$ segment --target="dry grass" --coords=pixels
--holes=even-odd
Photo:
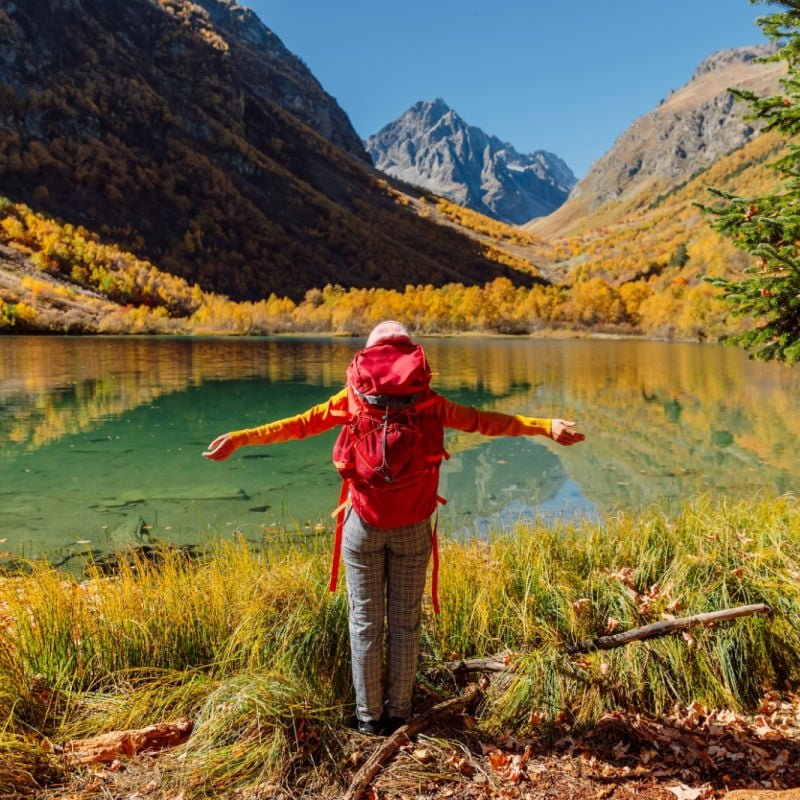
[[[327,593],[328,550],[315,546],[258,553],[242,543],[218,543],[199,560],[166,549],[156,563],[134,556],[113,578],[92,574],[80,579],[39,564],[0,583],[0,764],[0,790],[34,793],[36,786],[63,780],[63,767],[40,745],[189,716],[196,726],[188,743],[160,759],[163,785],[198,797],[224,794],[264,785],[291,787],[299,795],[310,786],[339,785],[352,740],[344,727],[352,708],[345,593]],[[616,708],[659,715],[692,703],[737,710],[752,708],[766,690],[796,686],[800,677],[800,508],[793,497],[737,503],[690,502],[678,516],[656,511],[557,529],[535,524],[500,533],[489,541],[448,542],[442,551],[442,615],[434,619],[427,605],[423,636],[425,669],[455,656],[468,657],[509,649],[516,653],[514,677],[492,689],[476,715],[474,734],[491,738],[506,733],[550,739],[587,729]],[[768,603],[773,614],[695,631],[690,637],[641,642],[615,651],[568,657],[563,645],[611,630],[631,628],[663,618],[758,602]],[[444,695],[455,688],[446,675],[427,686]]]

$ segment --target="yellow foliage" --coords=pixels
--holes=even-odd
[[[698,281],[698,273],[724,274],[740,270],[748,261],[701,219],[693,203],[702,194],[701,181],[725,186],[723,167],[716,166],[706,174],[647,206],[641,203],[624,220],[546,244],[520,231],[439,198],[419,198],[418,205],[475,233],[485,254],[494,261],[535,273],[534,258],[548,273],[567,277],[565,284],[523,288],[502,277],[476,287],[454,282],[443,286],[409,285],[402,290],[379,288],[347,288],[330,284],[308,291],[299,303],[274,294],[257,302],[237,303],[161,271],[152,264],[99,239],[82,228],[57,223],[9,201],[0,204],[0,242],[29,255],[31,263],[43,271],[39,278],[25,276],[17,296],[2,297],[0,328],[20,324],[44,330],[60,330],[52,315],[41,312],[48,302],[57,310],[59,299],[91,309],[91,331],[114,333],[171,332],[248,335],[288,332],[319,332],[363,335],[380,319],[399,318],[418,334],[475,331],[526,333],[549,326],[698,339],[718,338],[738,329],[742,322],[730,319],[709,285]],[[763,163],[773,146],[766,142],[731,157],[739,187],[757,187],[769,178]],[[202,246],[203,229],[189,225],[182,234],[186,251]],[[377,256],[368,263],[376,276],[391,268]],[[385,182],[382,189],[400,203],[400,194]],[[103,306],[83,289],[116,303]],[[73,289],[54,283],[53,274]],[[333,235],[321,228],[316,235]]]
[[[30,325],[32,325],[37,320],[37,312],[35,308],[24,302],[20,302],[16,304],[15,310],[15,314],[17,321]]]
[[[619,295],[624,307],[626,316],[630,319],[633,324],[638,324],[640,320],[639,310],[642,302],[652,295],[653,291],[651,284],[642,280],[623,284],[619,290]]]
[[[498,240],[502,240],[521,245],[530,245],[537,244],[540,240],[515,226],[504,223],[452,202],[442,197],[437,196],[433,198],[436,209],[447,218],[472,231]]]

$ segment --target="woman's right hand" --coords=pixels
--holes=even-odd
[[[214,439],[202,454],[206,458],[217,461],[222,461],[228,458],[238,448],[229,434],[224,434]]]

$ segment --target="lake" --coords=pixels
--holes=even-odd
[[[0,337],[0,551],[13,554],[71,554],[131,541],[139,533],[184,544],[238,533],[257,541],[284,527],[312,531],[328,524],[341,485],[329,458],[335,432],[299,442],[241,449],[226,463],[209,462],[199,454],[217,434],[291,415],[321,401],[341,387],[346,366],[363,339],[245,339]],[[443,469],[440,493],[450,501],[441,511],[441,528],[457,536],[499,527],[519,518],[595,516],[655,503],[668,507],[686,497],[705,492],[735,497],[796,492],[800,473],[800,369],[750,361],[742,351],[720,346],[639,341],[494,339],[459,337],[422,340],[435,374],[433,386],[455,401],[501,412],[576,418],[588,441],[565,449],[542,437],[493,439],[449,431],[446,445],[452,456]]]

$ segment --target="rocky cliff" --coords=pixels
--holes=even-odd
[[[391,176],[426,189],[488,216],[512,224],[520,224],[552,212],[564,202],[575,183],[575,175],[559,156],[541,150],[525,155],[519,153],[510,145],[467,123],[441,99],[418,103],[367,140],[366,146],[377,168]]]
[[[314,76],[302,61],[285,47],[277,35],[266,27],[253,11],[240,5],[233,0],[193,0],[206,13],[208,22],[229,46],[236,61],[236,70],[242,85],[256,96],[276,102],[285,110],[312,127],[336,145],[362,158],[366,158],[362,143],[345,113],[331,96],[327,94]],[[169,6],[169,0],[157,0],[162,6]],[[193,11],[202,23],[204,15]]]
[[[346,116],[303,65],[253,14],[230,0],[5,0],[0,5],[0,194],[69,223],[82,225],[170,272],[237,299],[258,299],[272,292],[298,298],[309,288],[331,284],[401,288],[409,283],[481,282],[516,271],[487,261],[475,243],[400,206],[375,172]]]
[[[745,119],[749,109],[746,103],[736,101],[729,88],[745,88],[762,95],[777,91],[786,66],[783,62],[759,63],[756,59],[771,52],[770,44],[716,52],[703,61],[687,84],[673,92],[652,111],[642,116],[620,135],[610,150],[593,165],[586,176],[574,187],[568,201],[549,217],[535,220],[527,228],[536,235],[551,236],[565,234],[591,222],[592,216],[603,210],[603,225],[627,211],[638,196],[652,195],[686,180],[752,139],[756,132],[754,123]]]

